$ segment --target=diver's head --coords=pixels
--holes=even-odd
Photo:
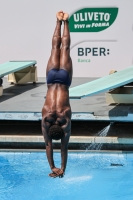
[[[58,125],[52,125],[49,129],[48,134],[50,137],[51,138],[55,140],[58,140],[62,138],[64,134],[64,132],[62,128]]]

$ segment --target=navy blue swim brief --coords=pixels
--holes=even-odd
[[[48,72],[47,79],[47,84],[51,84],[58,83],[63,84],[69,86],[71,85],[71,81],[69,75],[67,71],[63,69],[58,70],[56,69],[52,69]]]

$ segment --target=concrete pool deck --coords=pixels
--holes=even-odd
[[[3,96],[0,97],[0,120],[22,120],[37,121],[41,120],[41,110],[44,103],[44,97],[47,91],[46,78],[39,78],[39,81],[35,84],[30,83],[21,85],[11,85],[7,82],[7,78],[4,78],[3,89]],[[70,99],[70,103],[72,108],[72,120],[77,120],[106,121],[124,121],[133,122],[133,104],[114,104],[108,105],[105,100],[105,93],[99,93],[99,94],[88,97],[81,99]],[[71,87],[72,87],[97,79],[95,78],[73,78],[73,81]]]
[[[90,136],[71,136],[70,139],[69,143],[76,144],[88,144],[93,143],[98,144],[96,143],[109,144],[133,144],[133,138],[126,138],[110,137],[106,137]],[[24,136],[12,135],[14,136],[9,135],[3,136],[5,135],[1,135],[0,138],[0,142],[7,143],[11,142],[13,143],[17,142],[24,143],[44,143],[44,140],[43,136]],[[58,141],[53,140],[53,144],[60,143],[60,140]]]

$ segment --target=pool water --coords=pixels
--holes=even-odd
[[[69,153],[67,166],[66,173],[64,178],[52,178],[48,177],[50,170],[49,165],[48,165],[45,152],[36,152],[8,153],[4,152],[0,154],[0,200],[67,200],[72,200],[70,199],[79,200],[129,200],[133,199],[133,153],[90,153],[86,152],[82,153]],[[54,155],[56,166],[59,167],[60,165],[60,153],[55,153]]]

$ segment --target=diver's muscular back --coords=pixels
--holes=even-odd
[[[66,123],[67,119],[67,118],[71,119],[71,110],[69,102],[69,95],[68,86],[62,84],[56,83],[58,84],[52,84],[48,85],[48,89],[45,102],[42,113],[43,113],[43,118],[45,118],[45,121],[50,123],[50,125],[55,124],[61,125],[62,126]]]

